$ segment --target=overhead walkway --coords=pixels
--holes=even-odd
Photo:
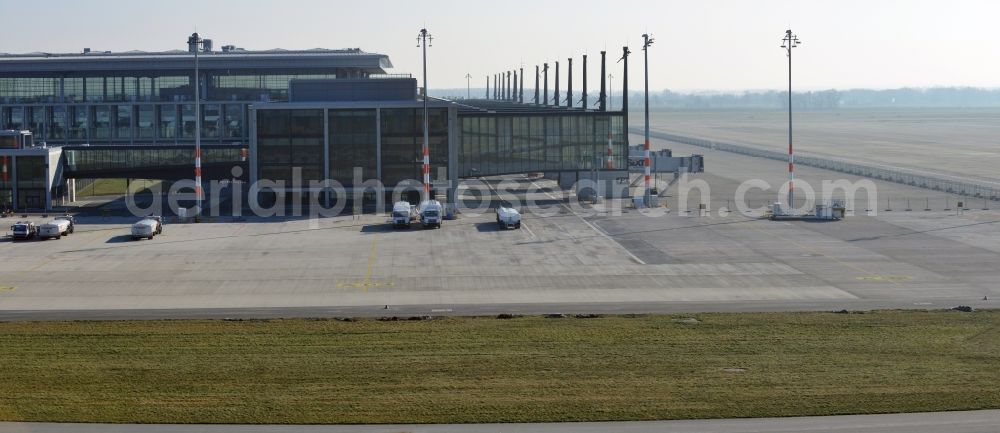
[[[92,146],[64,146],[61,161],[63,166],[62,177],[67,179],[78,178],[139,178],[173,180],[193,178],[194,147],[190,145],[109,145]],[[203,176],[206,180],[219,179],[246,178],[248,171],[246,148],[242,146],[220,145],[202,146],[202,168]],[[235,167],[240,167],[238,176],[233,173]]]

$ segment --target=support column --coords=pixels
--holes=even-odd
[[[537,105],[539,104],[539,93],[540,89],[539,88],[540,84],[539,80],[540,74],[538,65],[536,65],[535,83],[534,90],[534,104]]]
[[[524,74],[523,67],[521,67],[520,70],[520,81],[521,79],[519,86],[518,99],[519,103],[523,104],[524,102]]]
[[[624,133],[626,146],[628,142],[628,130],[629,126],[628,121],[628,57],[631,53],[628,47],[624,45],[622,58],[623,64],[623,72],[622,103],[623,123],[622,128]]]
[[[585,53],[582,57],[583,61],[582,68],[583,77],[582,82],[582,97],[581,101],[583,110],[588,110],[587,78],[587,56]]]
[[[554,106],[558,107],[560,104],[560,97],[559,74],[559,63],[557,60],[555,63],[555,77],[554,100]]]
[[[548,90],[548,63],[544,63],[543,74],[544,72],[544,86],[543,105],[549,105]]]
[[[567,93],[566,108],[573,108],[573,59],[568,57],[568,70],[567,89]]]
[[[608,76],[604,66],[607,64],[607,51],[601,51],[601,95],[597,97],[597,109],[603,111],[608,111],[608,93],[607,88],[604,83],[604,79]]]
[[[510,100],[513,101],[517,101],[517,71],[515,68],[514,73],[514,93],[510,95]]]
[[[507,71],[506,83],[503,87],[503,99],[507,101],[510,101],[510,71]]]

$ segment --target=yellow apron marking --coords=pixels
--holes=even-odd
[[[804,251],[812,253],[826,258],[845,267],[866,275],[862,277],[858,277],[859,280],[864,279],[869,279],[872,281],[883,281],[898,285],[901,281],[905,281],[910,279],[909,277],[899,276],[892,276],[896,278],[886,278],[878,280],[874,278],[885,277],[890,276],[881,276],[856,265],[844,261],[832,256],[826,254],[816,249],[787,238],[777,235],[773,233],[769,233],[759,227],[752,227],[756,230],[767,235],[784,241],[794,245]]]
[[[383,281],[373,280],[372,277],[377,251],[377,237],[373,237],[370,253],[367,264],[366,275],[364,279],[360,281],[338,282],[336,286],[338,288],[350,288],[363,289],[364,292],[367,292],[369,288],[389,288],[394,287],[394,282],[390,281]]]

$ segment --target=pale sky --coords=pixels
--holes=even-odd
[[[642,34],[649,31],[656,41],[649,53],[650,89],[707,90],[778,89],[786,86],[787,63],[779,41],[789,26],[804,43],[793,54],[796,90],[949,86],[1000,87],[1000,2],[987,0],[913,1],[868,0],[810,1],[673,0],[669,1],[509,0],[496,2],[466,1],[297,1],[293,0],[185,1],[42,1],[0,0],[6,18],[0,39],[0,52],[76,52],[85,47],[111,51],[184,49],[186,37],[195,29],[218,46],[231,44],[250,49],[283,48],[291,49],[356,47],[389,55],[398,72],[420,76],[420,51],[414,42],[419,29],[425,26],[436,37],[429,51],[429,87],[434,88],[465,88],[467,72],[473,76],[472,87],[483,87],[487,75],[523,65],[530,78],[525,87],[532,87],[534,64],[561,61],[565,89],[565,58],[574,57],[574,84],[579,89],[581,54],[589,53],[589,87],[595,90],[599,83],[599,50],[609,51],[609,73],[616,75],[614,88],[620,88],[620,64],[615,64],[624,44],[631,45],[630,88],[642,88]]]

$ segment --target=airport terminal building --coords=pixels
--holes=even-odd
[[[74,195],[72,179],[131,178],[176,180],[193,178],[196,122],[200,122],[203,176],[207,180],[232,178],[235,165],[245,181],[333,180],[350,189],[359,181],[378,180],[388,189],[404,181],[421,179],[424,95],[415,78],[405,74],[387,74],[392,65],[388,56],[356,49],[271,50],[257,51],[226,45],[217,50],[207,39],[203,46],[164,52],[103,52],[86,49],[74,54],[33,53],[0,55],[0,129],[17,140],[0,141],[0,158],[4,175],[0,180],[0,207],[19,209],[49,209]],[[518,173],[545,173],[567,184],[595,170],[610,179],[628,175],[628,152],[624,112],[564,107],[524,102],[522,76],[521,97],[455,101],[427,98],[430,154],[435,190],[447,189],[452,202],[458,179]],[[284,197],[291,187],[270,189],[271,198]],[[196,117],[195,85],[200,92],[200,118]],[[196,53],[200,79],[194,83]]]

